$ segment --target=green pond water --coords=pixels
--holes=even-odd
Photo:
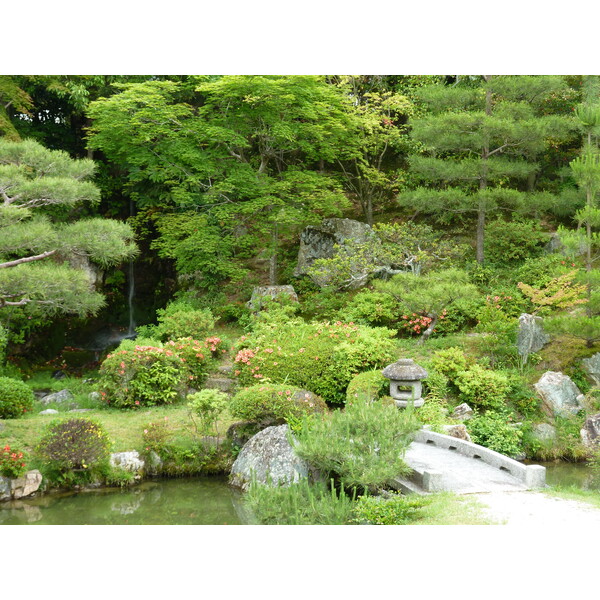
[[[600,479],[594,478],[592,469],[584,463],[552,462],[554,463],[534,463],[541,464],[546,467],[546,483],[552,486],[554,485],[564,487],[573,486],[582,489],[593,489],[600,490]]]
[[[66,525],[205,525],[245,524],[246,520],[240,494],[230,488],[225,478],[201,478],[158,480],[146,481],[134,487],[123,490],[98,490],[60,495],[50,494],[20,501],[0,503],[0,525],[21,524]]]

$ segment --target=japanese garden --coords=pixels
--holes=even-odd
[[[511,519],[487,503],[511,489],[517,498],[573,500],[598,521],[600,493],[600,76],[568,75],[224,75],[220,76],[0,75],[0,524],[226,524],[382,525],[497,524]]]

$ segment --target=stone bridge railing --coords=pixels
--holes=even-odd
[[[497,452],[476,444],[450,436],[430,431],[426,429],[421,429],[416,434],[415,441],[458,453],[474,460],[480,460],[485,463],[509,474],[521,482],[528,488],[545,488],[545,477],[546,471],[545,467],[538,465],[526,465]],[[430,488],[431,492],[436,487],[435,474],[431,472],[422,474],[426,476],[422,482],[425,488]]]

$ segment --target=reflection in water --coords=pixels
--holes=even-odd
[[[600,490],[600,478],[594,476],[593,470],[585,463],[578,463],[559,462],[555,463],[537,463],[546,467],[546,483],[551,486],[556,485],[566,487],[572,486],[583,489],[593,489]]]
[[[175,479],[145,482],[136,487],[123,490],[97,490],[72,494],[42,496],[37,498],[0,504],[0,524],[17,524],[76,525],[117,525],[121,524],[144,525],[162,524],[171,525],[190,525],[245,524],[243,513],[240,509],[238,493],[231,489],[224,478]]]

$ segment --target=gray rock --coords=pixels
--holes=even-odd
[[[293,302],[298,302],[298,298],[293,286],[289,285],[272,286],[261,286],[253,288],[251,299],[247,304],[248,308],[253,311],[259,311],[263,306],[263,300],[266,298],[273,299],[282,296],[286,296]]]
[[[596,387],[600,386],[600,353],[596,353],[590,357],[582,360],[582,364],[584,369],[593,383]]]
[[[255,435],[244,445],[232,467],[230,478],[230,483],[235,486],[247,490],[254,476],[257,482],[264,485],[289,485],[309,476],[313,473],[307,462],[296,456],[287,436],[289,427],[286,425],[267,427]]]
[[[534,386],[534,388],[542,400],[542,409],[550,416],[567,416],[571,414],[577,414],[583,407],[582,401],[584,397],[573,381],[566,375],[560,372],[546,371]]]
[[[587,418],[580,432],[582,443],[587,447],[591,449],[596,449],[600,442],[600,412]]]
[[[468,432],[464,424],[458,424],[454,425],[444,425],[443,428],[445,434],[468,442],[472,441]]]
[[[21,477],[12,479],[0,476],[0,500],[18,499],[29,496],[38,490],[42,482],[42,476],[39,470],[30,470]]]
[[[145,464],[137,451],[125,451],[127,452],[112,453],[110,457],[110,462],[111,466],[120,468],[135,473],[143,471]]]
[[[92,409],[87,409],[75,408],[77,409],[72,409],[67,412],[72,413],[82,413],[91,412],[94,410]]]
[[[453,414],[452,412],[451,418],[456,419],[463,421],[470,419],[473,415],[473,411],[470,406],[466,403],[462,403],[454,409]]]
[[[517,348],[519,355],[525,358],[530,354],[543,348],[550,340],[549,336],[544,333],[541,317],[525,313],[519,316],[519,321],[517,339]]]
[[[38,414],[43,415],[48,415],[59,414],[59,411],[54,409],[45,409]]]
[[[555,427],[547,423],[541,423],[534,426],[533,431],[533,435],[537,440],[544,441],[554,441],[557,435]]]
[[[96,391],[93,391],[88,394],[88,398],[92,401],[96,401],[95,402],[101,401],[101,395],[100,393]]]
[[[159,474],[163,465],[163,462],[159,455],[154,451],[150,451],[147,456],[147,460],[145,464],[145,469],[146,473],[153,474]]]
[[[330,258],[334,256],[335,252],[334,246],[343,244],[347,239],[352,239],[360,243],[369,240],[373,235],[371,227],[365,223],[349,219],[330,218],[324,220],[320,226],[310,226],[305,228],[300,237],[300,245],[297,265],[293,275],[299,276],[306,275],[315,260],[323,258]]]
[[[209,389],[216,389],[223,392],[227,393],[231,391],[236,383],[231,379],[226,377],[208,377],[204,383],[202,387]]]
[[[73,394],[67,389],[64,389],[58,392],[44,396],[45,397],[40,398],[40,402],[44,405],[47,405],[51,403],[60,403],[72,401],[74,398]]]

